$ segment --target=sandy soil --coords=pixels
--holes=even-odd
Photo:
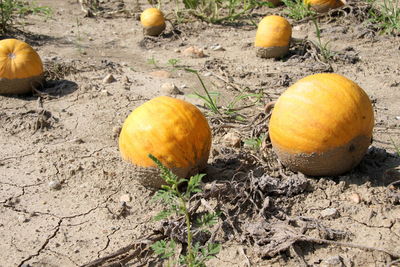
[[[158,38],[144,38],[139,24],[134,15],[120,14],[90,18],[85,17],[76,1],[40,0],[38,4],[51,6],[55,14],[49,20],[39,16],[29,16],[21,29],[26,33],[13,35],[30,43],[38,52],[47,66],[66,75],[58,80],[50,80],[44,95],[6,97],[0,95],[0,213],[0,266],[80,266],[113,252],[150,233],[158,224],[151,219],[161,208],[150,200],[153,192],[133,181],[130,166],[120,159],[117,142],[119,128],[126,117],[133,109],[150,98],[167,93],[161,86],[167,83],[174,83],[183,94],[175,96],[201,106],[201,100],[189,96],[194,92],[202,92],[196,76],[168,64],[169,59],[179,59],[178,66],[199,70],[204,80],[211,90],[220,92],[223,105],[228,103],[244,89],[251,93],[263,93],[261,102],[241,112],[249,118],[262,111],[264,104],[275,99],[290,85],[304,76],[328,70],[327,66],[308,55],[298,55],[301,51],[294,47],[283,60],[258,59],[252,46],[256,27],[249,25],[211,25],[197,21],[178,26],[179,33],[173,34],[169,23],[165,35]],[[400,179],[395,172],[386,171],[400,166],[400,157],[395,154],[394,144],[400,145],[400,38],[371,32],[353,16],[321,23],[323,41],[330,41],[330,48],[340,54],[332,63],[333,72],[342,74],[358,83],[373,100],[376,119],[372,148],[366,160],[354,171],[341,177],[309,178],[308,190],[285,200],[285,211],[289,216],[316,219],[325,226],[346,233],[341,241],[384,249],[400,254],[400,222],[399,189],[386,187],[392,182]],[[222,250],[215,260],[209,261],[209,266],[384,266],[396,259],[383,252],[332,245],[303,242],[297,243],[298,252],[289,251],[279,253],[272,257],[261,258],[253,245],[232,238],[225,240],[221,238]],[[226,133],[233,132],[243,140],[250,137],[248,132],[240,130],[240,124],[232,123],[233,127],[214,132],[213,150],[228,146],[223,140]],[[293,23],[293,37],[315,39],[315,32],[312,22]],[[189,45],[204,49],[204,58],[189,57],[182,53]],[[262,15],[280,12],[280,9],[263,8],[254,12],[254,21],[259,20]],[[250,149],[242,144],[241,148],[231,148],[233,155]],[[102,81],[109,73],[117,80],[108,84]],[[125,1],[128,11],[137,8],[133,1]],[[317,230],[310,230],[309,236],[320,237]],[[215,163],[217,153],[213,153],[209,163]],[[142,9],[148,7],[147,3],[140,1]],[[156,65],[150,64],[148,59],[155,59]],[[218,44],[224,49],[214,50]],[[121,205],[121,200],[127,201],[125,206]],[[333,209],[335,214],[327,215]]]

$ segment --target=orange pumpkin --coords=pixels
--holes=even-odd
[[[193,105],[185,101],[165,96],[160,96],[149,101],[136,108],[128,117],[125,121],[122,128],[119,139],[119,146],[122,157],[136,166],[137,178],[141,184],[155,188],[159,188],[164,182],[157,173],[154,162],[148,157],[149,153],[153,155],[180,177],[184,178],[197,173],[205,167],[208,159],[211,145],[211,132],[207,120],[199,109]]]
[[[32,91],[32,85],[43,82],[43,67],[41,59],[34,49],[25,42],[14,39],[5,39],[0,41],[0,94],[24,94]]]
[[[144,30],[144,34],[152,36],[157,36],[161,34],[164,29],[166,28],[165,19],[163,14],[159,9],[155,8],[148,8],[141,13],[140,20]]]
[[[273,147],[282,163],[291,169],[309,175],[317,176],[324,175],[338,175],[350,170],[359,163],[370,145],[374,123],[374,115],[371,101],[365,92],[354,82],[338,74],[323,73],[308,76],[298,81],[284,92],[277,101],[273,110],[269,125],[269,132]]]
[[[309,6],[310,6],[310,8],[316,11],[321,13],[329,11],[331,9],[338,8],[346,4],[346,0],[304,0],[304,3]]]
[[[257,56],[265,58],[275,58],[284,56],[288,51],[291,38],[292,30],[290,23],[284,18],[280,16],[274,15],[264,17],[260,22],[256,34],[255,42],[255,46],[257,49]]]

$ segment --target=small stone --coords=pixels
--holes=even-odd
[[[201,58],[205,57],[205,55],[202,48],[201,50],[200,48],[193,46],[191,46],[187,48],[182,52],[183,55],[196,58]]]
[[[183,94],[176,86],[175,84],[171,82],[168,82],[161,85],[161,93],[164,95],[178,95]]]
[[[203,74],[204,77],[208,77],[212,76],[212,73],[211,72],[207,72]]]
[[[62,187],[60,182],[58,181],[50,181],[48,184],[49,188],[52,190],[60,190],[61,188]]]
[[[320,217],[327,218],[333,218],[337,217],[338,214],[338,210],[334,208],[328,208],[323,210],[322,210],[320,214],[322,216]]]
[[[226,51],[226,49],[222,47],[223,46],[216,44],[218,45],[212,45],[210,48],[211,50],[216,51]]]
[[[233,132],[229,132],[222,138],[224,143],[225,144],[229,146],[236,147],[240,147],[241,143],[241,139],[237,134]]]
[[[128,194],[123,194],[125,195],[121,195],[120,198],[120,202],[126,202],[124,203],[129,202],[132,200],[132,199],[130,195]]]
[[[182,51],[179,49],[174,49],[174,52],[179,53]]]
[[[395,116],[396,120],[400,120],[400,116],[396,116],[396,118]]]
[[[22,215],[18,217],[18,221],[22,223],[25,223],[30,221],[30,219],[23,215]]]
[[[116,81],[115,77],[111,74],[108,74],[107,76],[103,78],[103,83],[107,83],[105,84],[111,83]]]
[[[331,257],[322,261],[320,265],[322,267],[344,267],[343,260],[340,256],[335,256]]]
[[[359,194],[357,193],[353,193],[349,196],[349,200],[350,200],[355,203],[358,204],[361,202],[361,198]]]
[[[150,76],[157,78],[171,78],[172,74],[169,72],[164,70],[160,70],[158,71],[154,71],[149,73]]]
[[[103,96],[107,96],[112,95],[106,90],[101,90],[100,94]]]

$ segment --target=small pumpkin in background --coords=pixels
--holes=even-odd
[[[30,45],[22,41],[14,39],[5,39],[0,41],[0,94],[24,94],[32,91],[32,85],[44,82],[44,76],[43,65],[39,55],[37,53]]]
[[[374,123],[374,115],[371,101],[365,92],[355,83],[341,75],[329,73],[309,75],[300,80],[287,89],[278,99],[273,109],[269,125],[269,133],[274,150],[283,164],[293,171],[299,171],[307,175],[315,176],[328,175],[338,175],[348,171],[357,165],[365,154],[371,142]]]
[[[137,108],[128,116],[123,125],[119,138],[119,147],[122,158],[132,163],[135,167],[135,178],[144,186],[155,188],[159,188],[166,182],[159,176],[159,172],[154,163],[148,156],[150,153],[158,159],[176,175],[183,178],[196,174],[206,167],[211,147],[211,131],[206,118],[198,108],[188,102],[170,97],[164,96],[160,96],[146,102]]]
[[[323,13],[328,11],[332,9],[338,8],[343,6],[346,4],[346,0],[304,0],[304,4],[308,5],[311,9],[317,11],[315,12]]]
[[[264,58],[276,58],[284,56],[288,52],[292,33],[292,29],[290,23],[284,18],[280,16],[274,15],[264,17],[260,22],[256,34],[255,42],[255,46],[257,50],[257,56]]]
[[[164,30],[166,28],[165,19],[163,14],[159,9],[155,8],[148,8],[142,12],[140,17],[140,21],[143,27],[145,35],[156,36],[160,35]]]

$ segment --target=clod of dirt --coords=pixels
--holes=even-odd
[[[338,216],[338,210],[334,208],[329,208],[322,210],[320,214],[322,218],[328,219],[329,218],[334,218]]]
[[[107,84],[112,83],[116,81],[115,77],[111,74],[108,74],[108,75],[104,77],[103,82],[103,83]]]
[[[123,194],[125,195],[121,195],[120,198],[120,202],[129,202],[133,199],[132,198],[129,194]]]
[[[174,83],[170,82],[168,82],[161,85],[161,94],[164,95],[179,95],[183,94],[177,87]]]
[[[228,132],[222,139],[223,143],[227,145],[227,146],[234,147],[240,147],[241,143],[241,139],[239,135],[238,137],[238,134],[234,132]]]
[[[191,46],[187,48],[182,52],[183,55],[195,58],[201,58],[205,57],[205,55],[202,49],[199,48],[194,46]]]
[[[171,78],[172,74],[170,72],[162,70],[158,70],[160,71],[154,71],[149,73],[150,76],[157,78]]]
[[[361,198],[359,194],[357,193],[353,193],[349,196],[349,200],[357,204],[359,204],[361,202]]]
[[[331,257],[322,261],[320,266],[323,267],[344,267],[343,259],[339,256],[335,256]]]

